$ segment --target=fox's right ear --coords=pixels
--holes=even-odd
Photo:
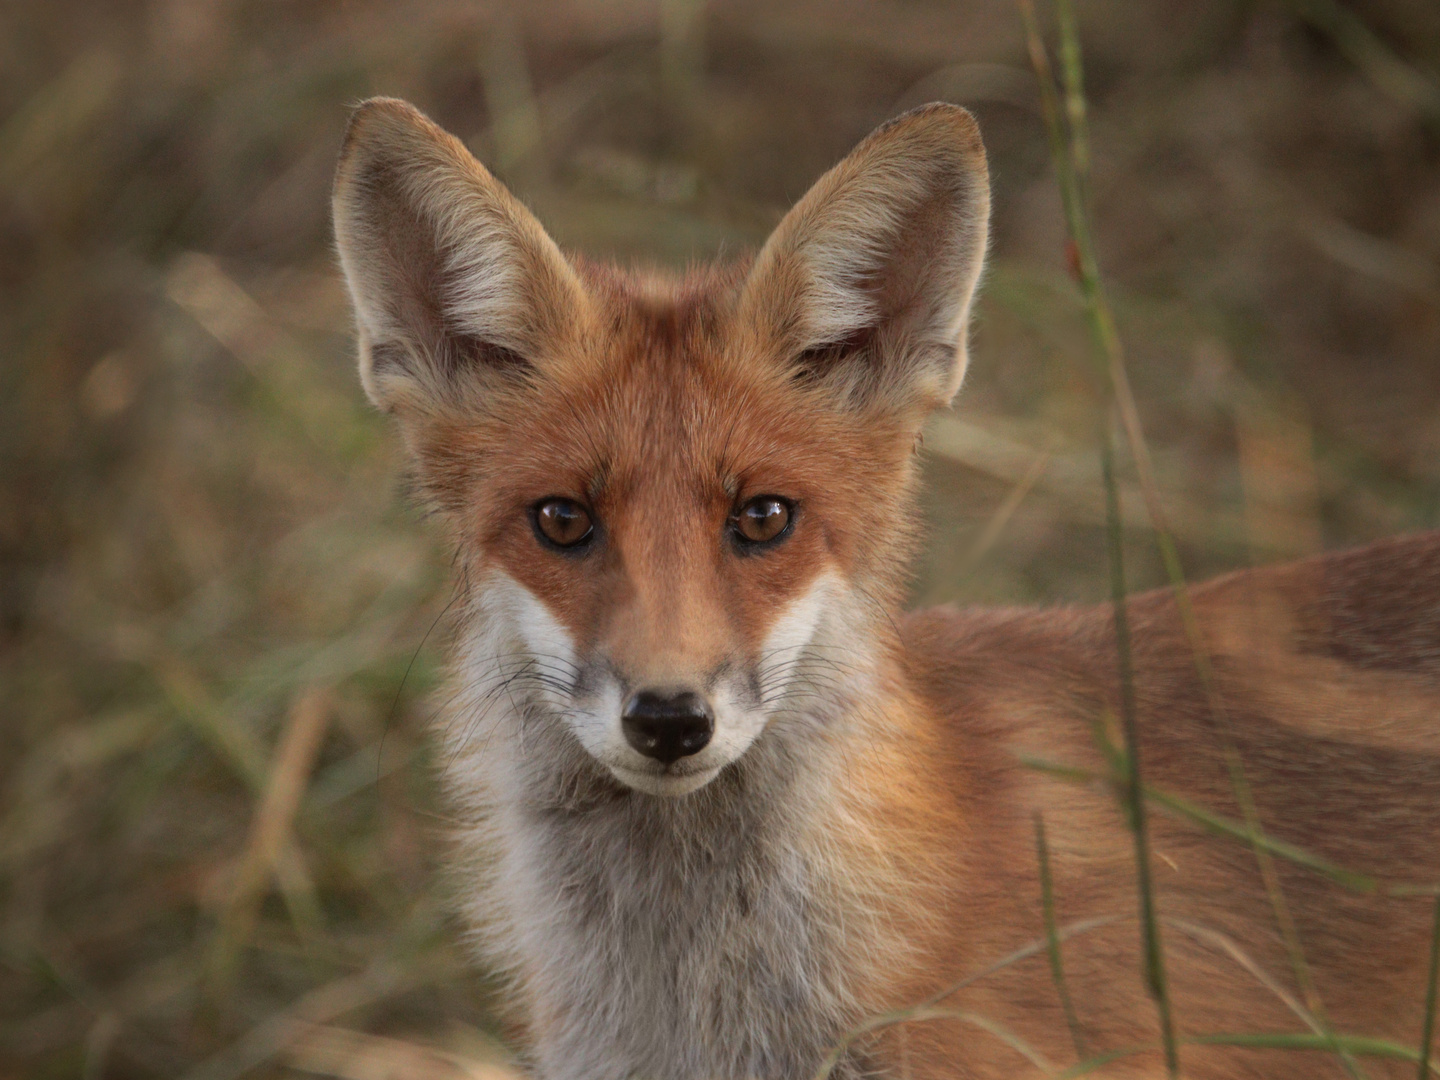
[[[361,103],[351,119],[339,160],[333,195],[333,219],[339,255],[358,323],[361,380],[369,397],[381,409],[403,413],[466,397],[496,375],[535,365],[578,331],[588,304],[576,273],[537,221],[458,141],[402,100],[378,98]]]

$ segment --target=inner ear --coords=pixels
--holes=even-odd
[[[495,377],[526,372],[567,352],[567,345],[583,338],[589,303],[574,270],[532,215],[457,141],[403,101],[376,99],[363,104],[353,116],[338,166],[333,204],[337,247],[354,306],[359,333],[361,378],[369,395],[382,409],[423,408],[440,400],[469,397]]]
[[[930,408],[948,402],[958,388],[966,364],[965,331],[987,239],[989,199],[985,156],[974,119],[959,107],[931,104],[882,126],[818,182],[784,219],[761,250],[741,293],[742,326],[758,338],[750,348],[790,368],[792,378],[830,389],[839,400],[854,407]]]
[[[402,188],[403,179],[384,162],[376,162],[371,173],[354,180],[368,200],[367,212],[377,247],[368,255],[386,275],[386,294],[379,298],[394,332],[380,335],[371,342],[370,374],[371,382],[395,376],[423,377],[426,367],[445,382],[488,369],[516,372],[529,366],[529,361],[517,350],[464,329],[454,310],[462,281],[452,252],[442,250],[439,230],[422,218]]]
[[[815,383],[823,379],[832,377],[838,365],[865,360],[876,334],[876,326],[861,326],[838,340],[827,341],[803,348],[791,361],[792,369],[791,378],[798,383]]]
[[[797,378],[805,382],[836,372],[842,364],[873,364],[878,369],[868,374],[876,377],[885,353],[876,346],[894,343],[880,340],[882,333],[890,339],[909,336],[911,346],[925,347],[918,337],[934,322],[945,318],[944,308],[956,301],[943,277],[946,272],[944,247],[954,241],[946,235],[946,198],[938,193],[898,215],[888,242],[867,253],[872,262],[852,275],[850,306],[860,324],[835,337],[805,346],[795,358]]]

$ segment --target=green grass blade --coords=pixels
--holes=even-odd
[[[1035,816],[1036,844],[1048,954],[1052,976],[1079,1060],[1083,1060],[1088,1056],[1083,1033],[1066,981],[1055,907],[1053,880],[1043,818],[1038,812]]]
[[[1440,83],[1403,59],[1358,16],[1337,0],[1288,0],[1288,4],[1301,18],[1330,37],[1340,51],[1384,93],[1392,99],[1421,113],[1433,127],[1440,124]]]
[[[1349,1036],[1329,1032],[1322,1034],[1302,1033],[1222,1033],[1195,1037],[1186,1041],[1198,1045],[1212,1045],[1267,1049],[1333,1051],[1337,1049],[1351,1055],[1400,1059],[1418,1062],[1421,1056],[1416,1050],[1389,1040],[1366,1036]]]
[[[896,1025],[922,1019],[934,1019],[940,1002],[976,982],[1035,955],[1047,948],[1047,938],[1041,938],[1027,944],[985,967],[945,987],[919,1003],[870,1017],[849,1031],[834,1044],[816,1073],[815,1080],[825,1080],[838,1065],[848,1047],[860,1038]],[[1061,941],[1124,921],[1118,917],[1104,916],[1075,921],[1059,928],[1056,937]]]
[[[1185,1044],[1199,1046],[1229,1046],[1239,1048],[1260,1049],[1332,1051],[1337,1046],[1349,1055],[1385,1058],[1419,1062],[1422,1056],[1416,1050],[1388,1040],[1371,1037],[1328,1034],[1258,1032],[1254,1033],[1219,1033],[1190,1037],[1183,1040]],[[1093,1073],[1116,1061],[1161,1049],[1158,1045],[1152,1044],[1103,1052],[1052,1076],[1049,1080],[1068,1080]],[[1440,1068],[1430,1064],[1427,1076],[1440,1075]]]
[[[1440,980],[1440,896],[1437,896],[1431,938],[1426,995],[1425,1011],[1420,1049],[1418,1074],[1421,1080],[1425,1080],[1429,1072],[1436,1014],[1437,984]]]
[[[1156,1003],[1168,1073],[1173,1077],[1179,1076],[1179,1056],[1165,970],[1163,946],[1155,900],[1141,764],[1123,560],[1123,539],[1111,441],[1107,429],[1102,440],[1102,462],[1105,490],[1109,561],[1120,686],[1122,728],[1128,770],[1123,780],[1125,804],[1134,841],[1147,989]]]
[[[874,1033],[899,1024],[943,1020],[952,1020],[968,1024],[987,1032],[1012,1049],[1043,1072],[1049,1074],[1055,1071],[1054,1065],[1030,1044],[994,1020],[970,1011],[929,1004],[924,1004],[873,1018],[831,1049],[815,1075],[814,1080],[828,1080],[840,1063],[848,1047],[862,1035]]]
[[[1068,139],[1062,125],[1049,59],[1035,19],[1032,0],[1017,0],[1025,26],[1029,52],[1040,86],[1041,101],[1070,236],[1072,266],[1081,288],[1088,320],[1109,381],[1110,399],[1125,432],[1163,563],[1172,587],[1199,678],[1252,844],[1259,870],[1298,984],[1312,1014],[1328,1029],[1324,1005],[1311,979],[1301,943],[1271,859],[1260,840],[1263,831],[1238,751],[1229,732],[1227,715],[1211,670],[1209,655],[1192,606],[1182,566],[1156,482],[1155,471],[1128,376],[1123,347],[1101,279],[1084,194],[1084,168],[1089,155],[1079,34],[1073,10],[1065,0],[1060,0],[1061,53],[1066,63]],[[1347,1054],[1336,1051],[1351,1080],[1363,1080],[1365,1074]],[[1138,776],[1130,782],[1136,793],[1132,804],[1143,807]],[[1107,429],[1104,454],[1111,455]]]
[[[1321,874],[1333,881],[1357,892],[1375,892],[1379,883],[1371,876],[1340,867],[1297,846],[1264,834],[1253,836],[1243,823],[1237,822],[1213,813],[1194,803],[1155,788],[1146,788],[1146,796],[1158,804],[1216,833],[1247,842],[1254,841],[1269,853]]]
[[[1065,110],[1070,137],[1069,144],[1070,159],[1083,202],[1090,163],[1088,139],[1087,106],[1083,83],[1083,60],[1073,0],[1056,0],[1056,16],[1060,31],[1060,47],[1061,69],[1065,93]]]
[[[1268,852],[1318,873],[1337,883],[1358,892],[1376,892],[1383,888],[1387,895],[1397,895],[1401,889],[1386,887],[1371,876],[1344,868],[1293,844],[1262,834],[1259,840]],[[1244,824],[1222,816],[1180,796],[1146,785],[1144,789],[1145,797],[1159,806],[1214,833],[1249,843],[1253,838]],[[1022,755],[1020,761],[1024,766],[1074,783],[1090,785],[1108,783],[1107,779],[1091,770]]]

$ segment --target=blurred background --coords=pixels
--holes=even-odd
[[[444,807],[433,795],[423,726],[444,643],[431,630],[448,599],[447,552],[407,499],[396,437],[363,403],[327,222],[330,173],[350,103],[376,92],[408,97],[461,137],[534,208],[562,245],[621,260],[677,266],[756,245],[812,180],[878,122],[932,98],[962,103],[978,113],[992,157],[995,237],[965,392],[927,435],[931,540],[913,579],[916,602],[1092,602],[1107,594],[1090,350],[1017,10],[1009,0],[612,0],[515,4],[395,0],[5,0],[0,5],[0,1077],[499,1077],[506,1071],[501,987],[467,966],[446,909]],[[1440,7],[1431,0],[1080,0],[1093,130],[1093,194],[1100,248],[1162,486],[1191,577],[1440,524]],[[1162,580],[1129,470],[1124,493],[1132,586]]]

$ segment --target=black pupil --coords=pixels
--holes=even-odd
[[[589,515],[578,505],[567,500],[554,500],[540,507],[540,519],[542,531],[552,542],[562,545],[569,545],[579,542],[588,534],[590,527]]]
[[[785,504],[775,499],[759,499],[747,504],[742,510],[739,523],[741,533],[747,539],[757,542],[762,542],[773,538],[783,530],[788,521],[789,512]]]

